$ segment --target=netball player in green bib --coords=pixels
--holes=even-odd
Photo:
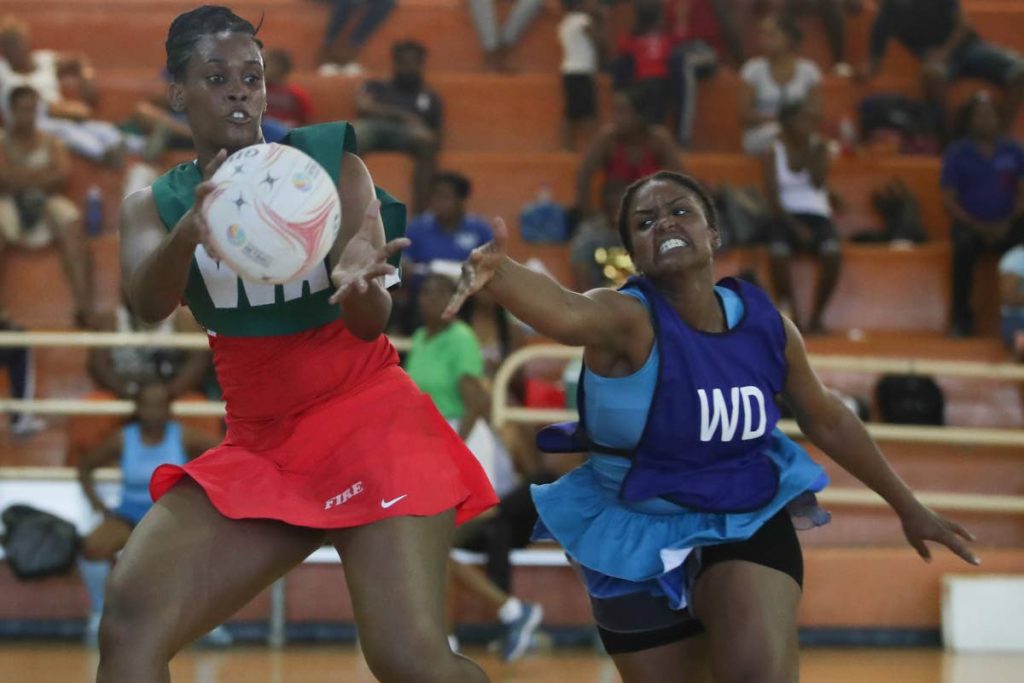
[[[122,211],[122,274],[127,298],[136,314],[146,320],[162,320],[184,301],[207,330],[228,412],[226,440],[188,465],[158,468],[149,487],[156,503],[134,531],[111,578],[101,626],[99,681],[106,683],[155,683],[169,680],[168,660],[181,648],[228,617],[326,541],[342,556],[362,647],[373,674],[383,682],[450,683],[487,681],[481,669],[448,649],[444,620],[445,563],[454,526],[497,503],[482,469],[429,401],[398,367],[397,353],[382,334],[392,304],[383,279],[395,273],[388,262],[408,241],[384,238],[402,234],[405,208],[374,186],[347,124],[335,123],[294,130],[285,141],[315,158],[337,181],[344,214],[339,241],[323,266],[279,287],[245,282],[215,258],[198,208],[211,189],[205,181],[231,152],[262,141],[260,123],[266,96],[260,47],[254,26],[223,7],[205,6],[178,16],[170,27],[166,46],[172,107],[187,115],[199,158],[174,168],[151,186],[126,198]]]

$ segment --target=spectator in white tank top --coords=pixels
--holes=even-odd
[[[838,281],[841,265],[840,242],[832,214],[827,186],[828,154],[825,142],[816,132],[820,115],[809,103],[785,104],[780,113],[781,135],[764,158],[767,197],[775,213],[771,238],[773,277],[777,302],[780,308],[808,333],[819,334],[825,331],[823,315]],[[813,308],[806,325],[800,325],[801,318],[796,315],[790,268],[793,251],[814,253],[819,263],[819,273],[815,290]]]
[[[744,86],[741,115],[744,128],[743,149],[747,154],[760,155],[769,149],[780,131],[779,112],[784,105],[805,100],[815,109],[819,99],[819,93],[822,76],[817,66],[809,60],[798,56],[797,51],[803,36],[798,26],[788,16],[773,14],[765,18],[760,25],[759,34],[762,56],[749,59],[740,71]]]

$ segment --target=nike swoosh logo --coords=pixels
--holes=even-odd
[[[403,499],[407,497],[408,493],[388,501],[382,499],[380,504],[383,509],[389,508]]]

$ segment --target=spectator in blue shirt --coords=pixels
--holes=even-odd
[[[991,96],[985,92],[979,92],[965,104],[959,115],[957,128],[962,138],[949,146],[944,157],[941,180],[946,207],[952,218],[951,236],[953,245],[952,282],[952,333],[956,336],[969,336],[973,329],[973,316],[970,305],[974,266],[980,251],[989,250],[1001,253],[1024,239],[1024,154],[1024,148],[1012,140],[1001,137],[999,117]]]
[[[413,219],[407,229],[407,236],[413,243],[404,253],[407,275],[411,275],[410,284],[415,288],[421,274],[434,261],[452,261],[461,264],[473,249],[491,240],[494,235],[487,221],[478,216],[468,214],[465,206],[472,192],[471,182],[464,175],[453,172],[442,172],[435,175],[432,180],[428,211]]]
[[[396,314],[402,330],[410,332],[419,326],[418,311],[415,303],[416,295],[425,275],[431,271],[431,264],[435,264],[433,269],[438,272],[444,272],[444,265],[435,262],[450,262],[453,277],[458,275],[460,266],[473,249],[491,240],[493,235],[490,225],[484,218],[466,213],[466,204],[472,192],[472,184],[468,178],[457,172],[439,172],[432,177],[427,211],[414,218],[407,228],[406,235],[413,243],[403,252],[402,271],[407,295],[397,302]]]

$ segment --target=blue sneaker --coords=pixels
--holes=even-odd
[[[222,625],[215,628],[198,640],[199,644],[206,647],[221,648],[233,645],[234,639],[231,633]]]
[[[506,633],[502,645],[502,657],[505,662],[512,662],[523,656],[528,650],[532,640],[532,636],[540,624],[543,618],[543,607],[537,603],[523,603],[523,614],[516,620],[506,625]]]

